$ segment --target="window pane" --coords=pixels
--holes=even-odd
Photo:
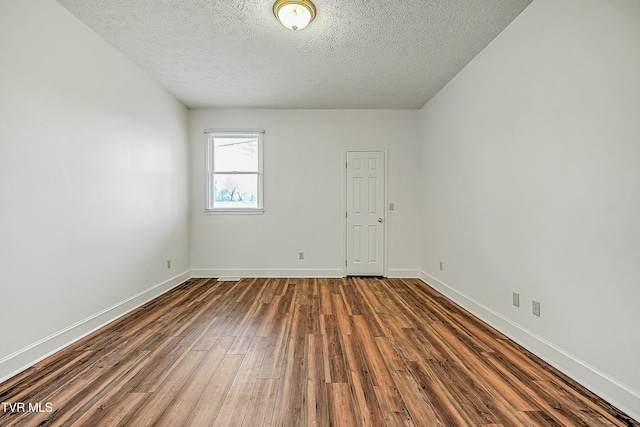
[[[248,136],[226,137],[214,137],[214,172],[258,172],[258,135],[246,135]]]
[[[258,208],[258,176],[253,174],[249,175],[214,174],[214,208]]]

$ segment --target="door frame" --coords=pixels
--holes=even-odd
[[[347,217],[346,219],[347,205],[347,153],[352,152],[376,152],[383,153],[384,159],[384,191],[383,201],[384,223],[383,245],[382,246],[383,253],[382,257],[383,267],[383,277],[388,277],[388,264],[387,260],[388,252],[388,242],[389,230],[388,217],[389,219],[388,210],[388,149],[369,149],[365,148],[351,149],[343,148],[342,164],[346,166],[342,168],[342,216],[343,231],[342,267],[342,277],[347,277]]]

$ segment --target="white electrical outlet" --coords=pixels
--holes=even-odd
[[[390,211],[394,211],[395,207],[395,204],[393,203],[389,203],[389,209]]]
[[[513,305],[517,307],[520,307],[520,302],[519,293],[513,292]]]
[[[304,252],[299,252],[299,259],[302,260],[304,259]]]
[[[167,269],[169,269],[171,268],[171,260],[168,260],[166,261]]]
[[[532,312],[535,316],[539,317],[541,316],[540,309],[540,302],[533,300],[532,308]]]

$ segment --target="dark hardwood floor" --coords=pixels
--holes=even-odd
[[[14,405],[0,411],[0,425],[135,426],[427,426],[640,426],[636,422],[443,297],[417,279],[243,279],[238,282],[218,282],[214,279],[193,279],[0,385],[0,401]],[[18,402],[26,404],[21,412]]]

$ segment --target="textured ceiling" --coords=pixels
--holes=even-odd
[[[317,17],[306,29],[296,32],[285,29],[272,14],[273,0],[56,0],[63,6],[154,78],[190,108],[219,107],[274,108],[420,108],[514,19],[533,0],[313,0],[318,10]]]

